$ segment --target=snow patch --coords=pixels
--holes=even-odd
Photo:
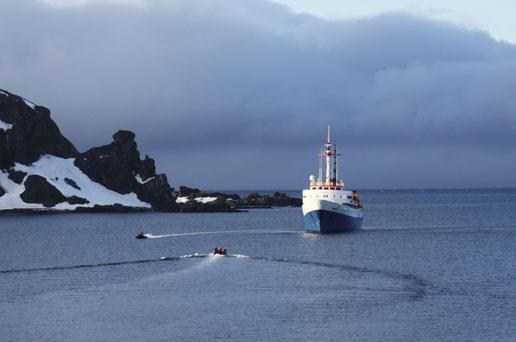
[[[218,197],[198,197],[194,199],[196,200],[194,201],[205,204],[206,203],[212,202],[218,199],[216,198]]]
[[[9,96],[9,94],[1,90],[0,89],[0,94],[2,94],[6,96]]]
[[[151,208],[150,204],[140,201],[137,197],[135,193],[125,194],[120,194],[114,191],[108,189],[99,183],[93,181],[78,168],[74,164],[74,158],[65,159],[50,155],[45,155],[31,165],[15,164],[14,170],[26,172],[29,175],[39,175],[45,178],[48,182],[59,190],[65,197],[76,196],[87,199],[90,202],[86,204],[76,204],[72,205],[66,202],[60,203],[51,208],[46,208],[41,204],[26,203],[18,196],[25,191],[25,186],[17,184],[8,178],[8,174],[4,172],[0,172],[0,184],[6,193],[0,199],[0,210],[11,209],[45,209],[72,210],[78,207],[92,207],[95,205],[111,205],[118,204],[129,207],[144,208]],[[75,188],[65,182],[65,177],[74,180],[81,190]]]
[[[144,181],[138,173],[135,177],[136,181],[141,184],[144,184],[152,180],[153,179],[155,178],[153,177],[151,177]]]
[[[179,197],[176,199],[176,203],[185,203],[189,202],[188,196],[182,196],[184,197]]]
[[[0,121],[0,130],[2,130],[6,131],[12,128],[13,126],[14,125],[5,122],[1,120]]]
[[[27,106],[28,106],[34,110],[35,110],[35,106],[36,106],[35,104],[25,99],[23,99],[23,100]]]
[[[205,204],[208,203],[215,201],[219,197],[197,197],[193,199],[196,201],[196,202]],[[189,200],[188,196],[182,196],[184,197],[179,197],[176,199],[176,203],[185,203],[189,202]]]

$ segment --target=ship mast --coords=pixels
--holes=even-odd
[[[319,168],[318,181],[319,185],[322,185],[322,160],[323,152],[321,148],[319,156]]]
[[[333,177],[332,181],[333,185],[337,185],[338,176],[337,173],[337,158],[338,154],[337,153],[336,142],[334,146],[334,151],[333,155],[334,159],[333,166]]]
[[[328,124],[327,139],[324,145],[324,151],[322,148],[319,155],[319,173],[317,181],[311,181],[311,187],[321,189],[328,189],[332,190],[335,189],[339,190],[343,187],[343,183],[338,180],[338,165],[338,155],[336,145],[337,144],[333,145],[331,141],[331,128]],[[325,158],[325,169],[323,170],[323,157]],[[323,179],[323,171],[325,177]]]
[[[328,129],[327,142],[325,143],[325,147],[326,167],[326,175],[325,184],[330,184],[331,180],[331,149],[330,130],[330,125],[328,125]]]

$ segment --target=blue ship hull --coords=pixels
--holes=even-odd
[[[312,233],[329,234],[346,232],[360,229],[363,218],[361,217],[354,217],[326,210],[315,210],[306,214],[304,217],[305,230]]]

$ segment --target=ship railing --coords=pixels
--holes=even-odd
[[[313,190],[341,190],[343,189],[343,185],[339,184],[324,184],[316,182],[311,182],[310,185],[310,189]]]

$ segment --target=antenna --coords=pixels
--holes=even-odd
[[[331,163],[332,165],[331,158],[332,153],[331,151],[331,147],[332,145],[330,139],[331,139],[330,132],[330,125],[328,125],[328,134],[327,141],[325,144],[325,152],[324,154],[326,162],[325,173],[325,184],[330,184],[332,180],[331,169]]]
[[[334,148],[334,155],[333,172],[333,181],[334,185],[336,185],[338,181],[337,168],[337,158],[338,154],[337,153],[336,143],[335,141]]]
[[[323,153],[322,148],[319,155],[319,173],[318,182],[321,183],[322,183],[322,157]]]

